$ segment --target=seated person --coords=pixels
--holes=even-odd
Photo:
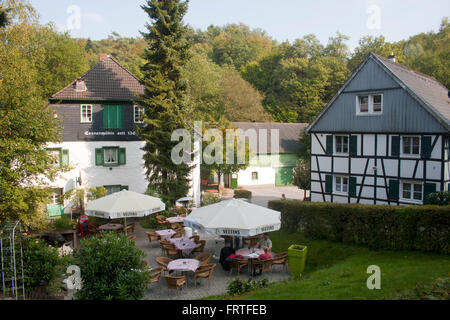
[[[261,249],[268,248],[271,250],[272,248],[272,242],[269,238],[268,232],[263,234],[263,239],[260,241],[259,242],[257,246]]]
[[[264,247],[264,253],[260,255],[259,254],[258,260],[261,261],[272,259],[271,249],[267,247]],[[262,271],[262,265],[258,264],[256,266],[255,264],[254,275],[261,275]]]
[[[231,247],[231,243],[227,241],[225,241],[225,247],[222,248],[220,254],[219,262],[222,266],[225,271],[229,271],[230,269],[230,264],[233,262],[226,258],[235,253],[235,250]]]

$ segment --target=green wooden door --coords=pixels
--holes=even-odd
[[[232,174],[231,179],[231,189],[237,189],[238,187],[238,175],[236,174]]]
[[[276,177],[276,186],[289,186],[293,185],[293,167],[280,167],[282,168],[277,168]]]
[[[64,206],[61,204],[53,204],[51,205],[47,205],[47,208],[49,217],[63,216],[62,215],[64,214]]]

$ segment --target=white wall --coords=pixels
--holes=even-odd
[[[108,185],[121,185],[128,186],[130,191],[141,193],[147,192],[148,181],[146,180],[143,156],[145,152],[140,149],[144,146],[144,142],[115,142],[108,141],[104,142],[65,142],[58,144],[49,144],[47,148],[60,148],[69,150],[69,160],[71,171],[62,173],[60,177],[49,183],[52,188],[63,188],[65,192],[69,191],[75,187],[75,179],[81,175],[83,189],[84,188],[98,187]],[[112,167],[96,166],[95,161],[95,149],[109,146],[126,148],[126,164],[120,166]],[[200,183],[196,169],[191,175],[194,183],[198,184],[198,190]],[[67,202],[65,205],[65,213],[70,212],[70,206]],[[191,186],[190,195],[194,196],[194,190]]]
[[[276,168],[270,167],[249,167],[245,170],[239,171],[238,176],[238,182],[239,186],[266,185],[275,185],[276,180]],[[258,180],[252,180],[252,172],[258,172]]]

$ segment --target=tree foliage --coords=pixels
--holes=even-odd
[[[174,204],[177,199],[186,195],[189,189],[190,180],[189,175],[191,169],[190,165],[183,163],[179,165],[174,164],[171,158],[172,149],[179,143],[171,141],[172,132],[178,129],[189,129],[189,124],[187,120],[190,112],[187,98],[188,88],[183,71],[185,65],[189,58],[190,44],[186,38],[187,30],[182,21],[187,9],[187,2],[179,0],[148,0],[146,5],[142,7],[153,23],[147,25],[148,32],[143,34],[148,46],[145,52],[146,63],[141,68],[143,76],[141,82],[145,87],[145,93],[137,103],[145,108],[144,127],[138,129],[138,136],[145,142],[144,151],[144,160],[149,182],[161,198],[168,204]]]
[[[48,191],[44,188],[37,186],[44,186],[55,177],[60,169],[52,167],[50,155],[45,150],[46,143],[59,141],[59,129],[57,120],[53,118],[46,104],[39,81],[42,76],[41,61],[45,60],[48,53],[38,33],[44,29],[37,23],[27,6],[21,6],[21,2],[15,1],[11,7],[6,6],[11,12],[11,25],[5,28],[0,28],[0,70],[2,77],[0,84],[0,214],[0,220],[7,219],[21,220],[25,225],[31,224],[41,204],[47,202]]]

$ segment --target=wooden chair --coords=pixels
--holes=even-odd
[[[197,286],[197,279],[202,278],[209,279],[209,286],[211,285],[211,281],[214,269],[215,269],[216,265],[217,264],[208,264],[201,267],[195,272],[194,277],[195,286]]]
[[[166,217],[164,216],[159,215],[155,217],[157,218],[156,219],[158,223],[158,224],[162,225],[166,225],[167,224]]]
[[[196,243],[198,243],[200,240],[200,236],[198,235],[193,235],[195,236],[191,236],[189,239]]]
[[[144,269],[148,269],[149,267],[149,262],[145,260],[142,260],[142,264]]]
[[[134,228],[130,227],[132,226],[128,226],[124,228],[123,228],[121,232],[122,233],[124,233],[129,234],[134,232]]]
[[[127,224],[126,228],[129,228],[130,232],[130,233],[134,233],[135,231],[135,229],[136,223],[134,222]]]
[[[210,261],[212,257],[213,256],[209,253],[202,253],[193,258],[200,261],[200,265],[201,267],[206,265],[209,264]]]
[[[277,265],[281,265],[283,266],[283,270],[287,269],[288,263],[287,259],[288,255],[287,251],[282,253],[276,254],[275,255],[272,260],[272,268]]]
[[[198,242],[199,246],[192,251],[192,253],[199,252],[203,252],[206,244],[206,240],[201,240]]]
[[[147,235],[150,243],[155,242],[160,240],[160,236],[155,232],[146,232]]]
[[[128,239],[132,241],[133,241],[134,245],[136,245],[135,240],[136,240],[136,236],[132,235],[131,236],[127,236]]]
[[[182,238],[184,234],[183,232],[177,232],[170,238]]]
[[[160,283],[162,272],[163,274],[163,268],[161,267],[157,267],[159,268],[154,268],[150,270],[150,277],[148,282],[149,284],[156,283]],[[160,289],[161,291],[161,287],[160,285]]]
[[[179,223],[169,223],[168,221],[169,227],[169,228],[175,231],[176,229],[183,228],[183,226]]]
[[[175,245],[171,244],[169,245],[163,245],[163,248],[167,256],[170,257],[176,256],[178,258],[182,257],[181,256],[181,251],[176,248]]]
[[[237,270],[237,274],[239,275],[242,268],[248,267],[248,260],[246,259],[242,259],[236,258],[238,259],[234,259],[233,263],[230,266],[230,275],[231,275],[233,270]]]
[[[187,281],[186,276],[179,276],[175,277],[175,276],[166,275],[165,277],[167,281],[168,289],[176,289],[177,291],[177,296],[179,293],[178,289],[184,285],[188,284],[187,283]]]
[[[155,259],[159,267],[161,267],[164,272],[166,272],[166,271],[170,273],[167,268],[167,265],[173,260],[167,257],[157,257]]]
[[[162,239],[159,242],[161,246],[162,253],[164,254],[165,252],[164,245],[172,245],[172,243],[166,240]]]
[[[253,270],[255,270],[257,268],[261,270],[261,274],[265,272],[273,271],[272,270],[271,266],[272,268],[273,259],[269,259],[265,260],[257,260],[253,262]]]

